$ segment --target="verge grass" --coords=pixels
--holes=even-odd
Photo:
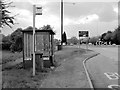
[[[4,64],[8,62],[17,60],[18,58],[22,58],[22,52],[19,52],[13,53],[9,51],[2,51],[2,60],[0,60],[0,64]]]
[[[49,69],[44,70],[47,72],[36,72],[36,76],[34,78],[32,75],[32,68],[28,69],[18,68],[22,65],[19,64],[12,68],[7,70],[4,70],[2,73],[2,77],[3,75],[2,80],[3,81],[2,86],[4,88],[39,88],[42,82],[50,73],[51,71],[52,73],[52,70],[48,68]],[[81,55],[87,52],[86,51],[85,49],[72,48],[64,47],[63,50],[55,52],[56,67],[60,66],[64,60],[65,59],[66,59],[75,55],[79,53]]]

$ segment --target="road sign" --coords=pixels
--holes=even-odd
[[[37,7],[36,5],[36,15],[42,15],[42,7]]]
[[[89,32],[87,31],[79,31],[79,37],[88,37],[89,36]]]

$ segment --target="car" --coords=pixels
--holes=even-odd
[[[111,44],[114,46],[116,46],[116,44]]]
[[[92,45],[92,43],[89,43],[89,45]]]

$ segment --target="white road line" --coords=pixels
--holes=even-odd
[[[109,85],[108,88],[114,89],[115,88],[120,89],[120,85],[112,84],[114,85]]]
[[[108,78],[111,80],[116,80],[120,78],[116,75],[117,74],[110,72],[106,72],[108,73],[104,73],[107,77]]]

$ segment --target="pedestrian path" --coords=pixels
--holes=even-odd
[[[78,55],[71,58],[69,58],[65,60],[64,61],[61,65],[61,66],[58,67],[47,77],[48,78],[44,80],[40,87],[41,88],[90,88],[89,83],[87,79],[85,71],[83,66],[83,62],[82,64],[83,60],[84,60],[88,57],[92,56],[92,55],[96,54],[95,52],[93,53],[88,53],[90,54],[86,53],[85,55]]]

